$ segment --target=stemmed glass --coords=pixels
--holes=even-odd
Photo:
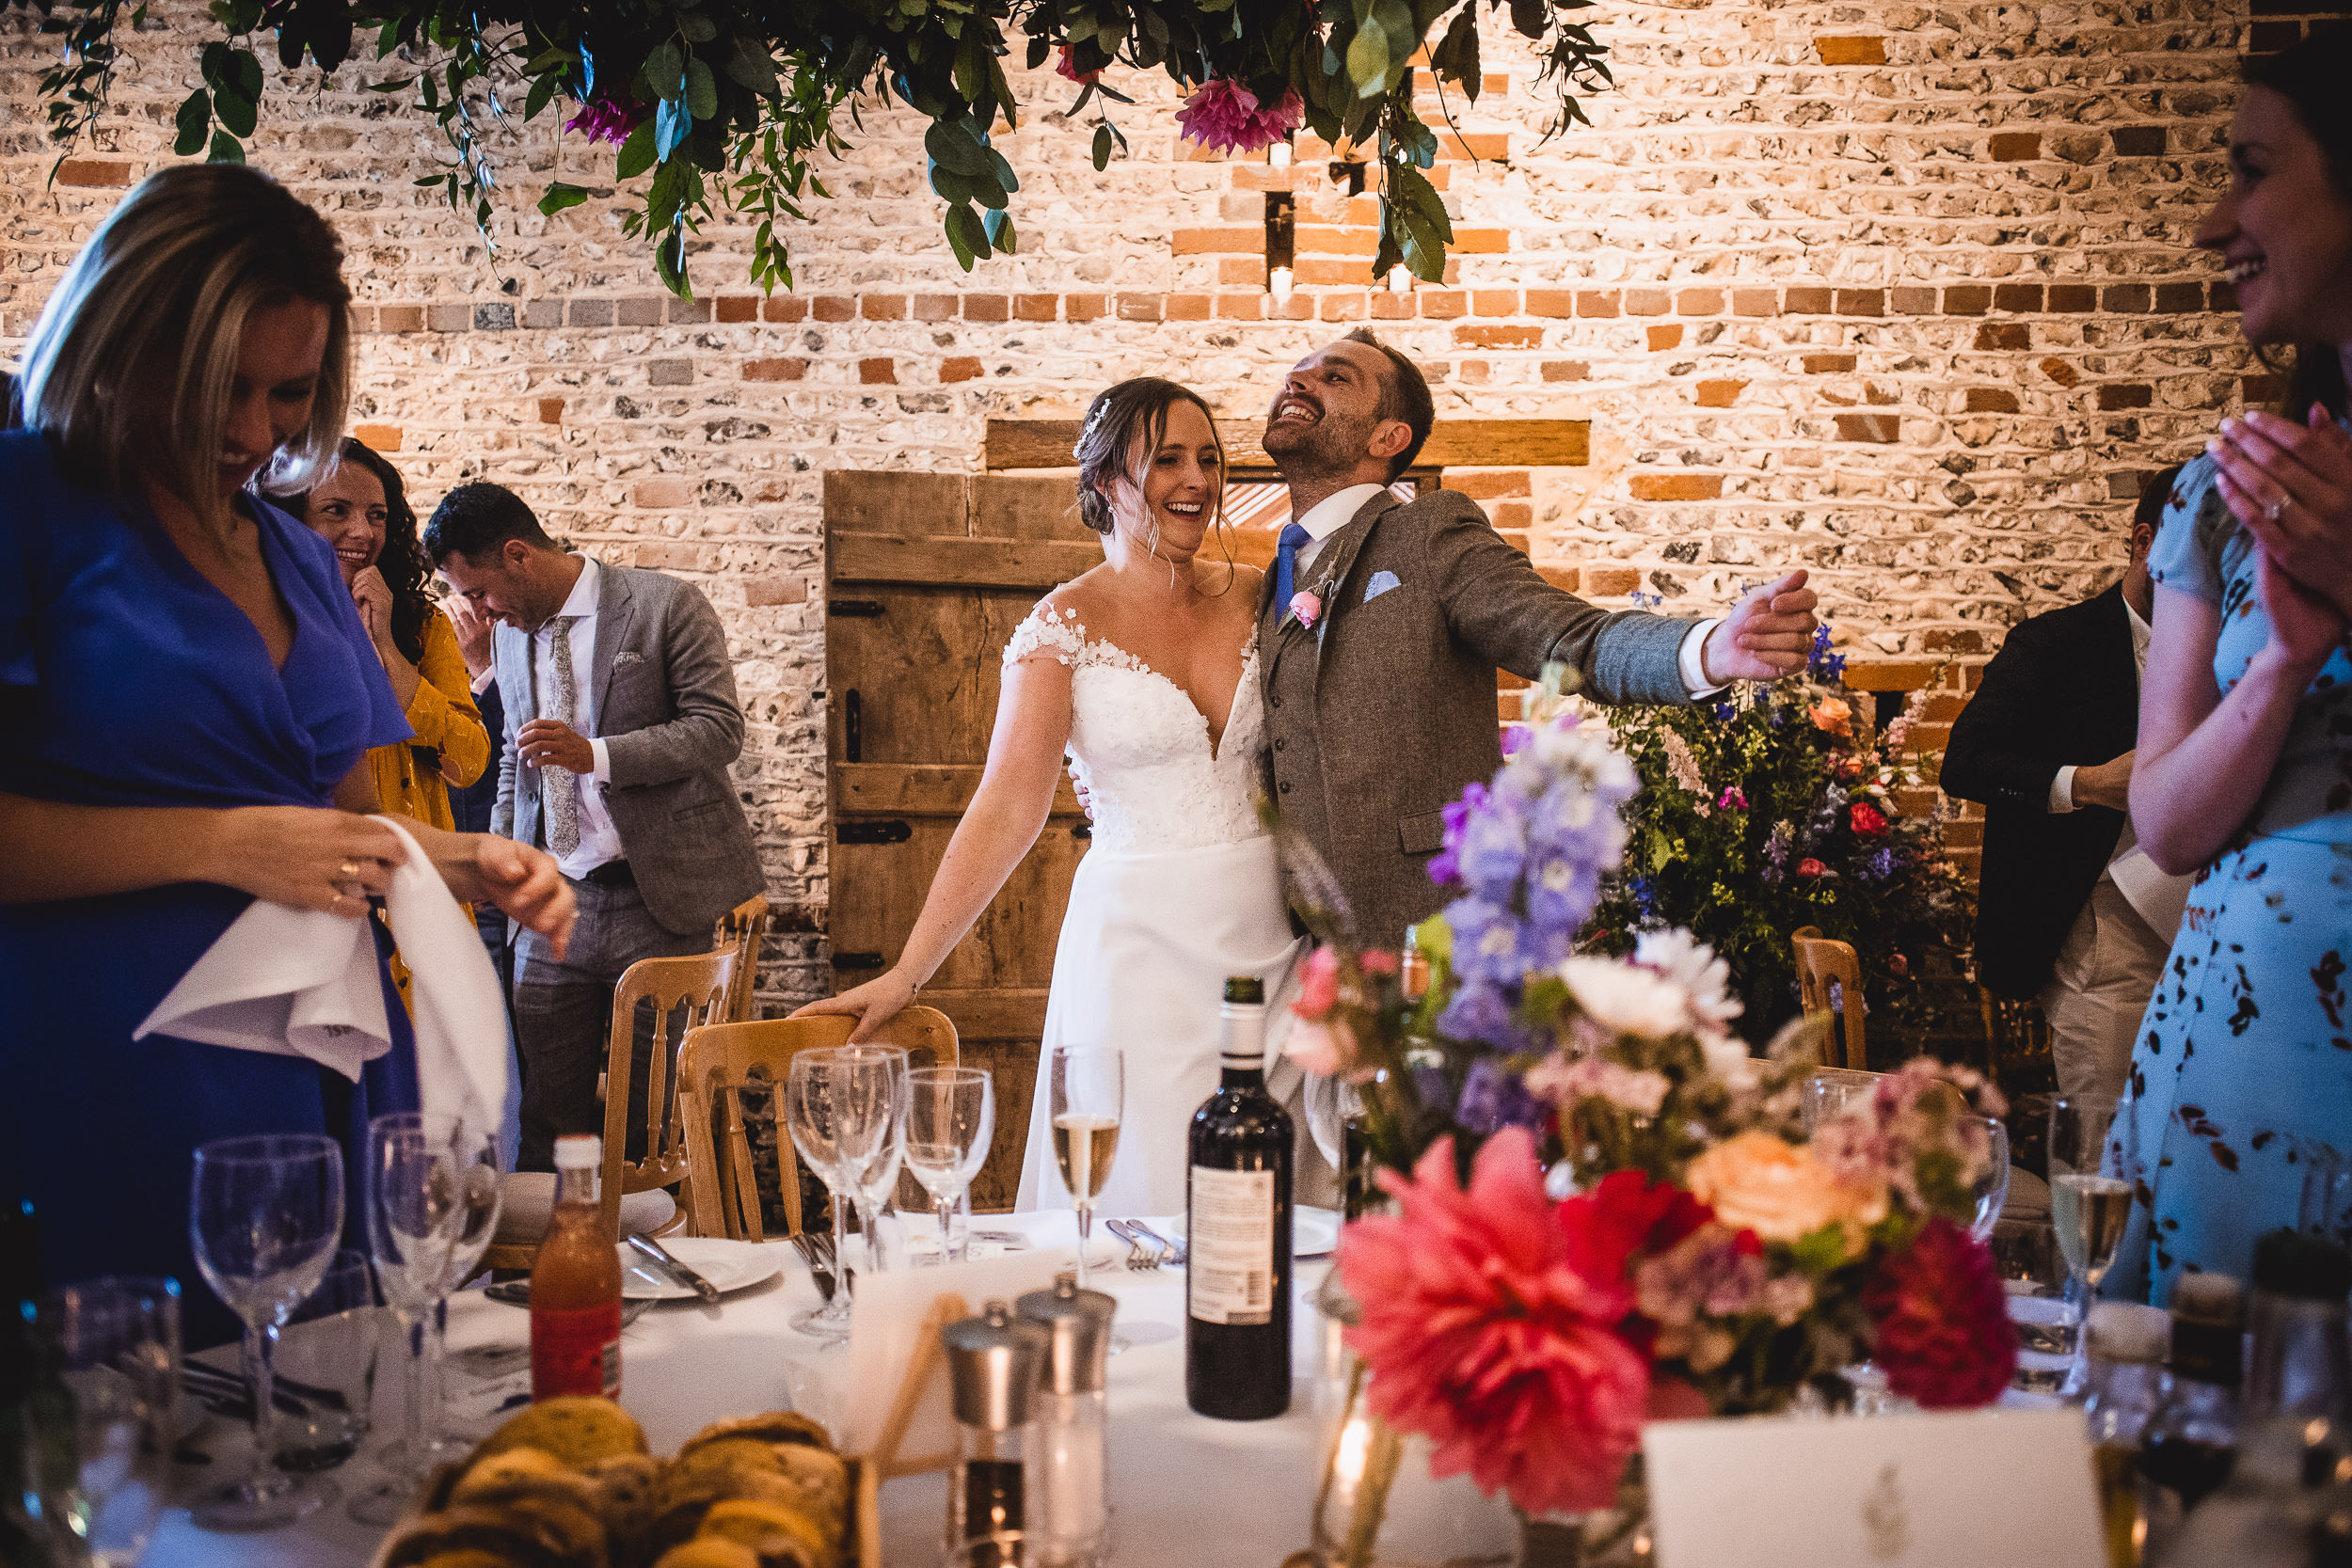
[[[254,1398],[254,1460],[249,1475],[200,1498],[191,1512],[199,1527],[221,1530],[267,1529],[309,1515],[332,1496],[333,1486],[315,1478],[288,1476],[276,1466],[273,1357],[279,1330],[294,1307],[317,1290],[334,1256],[344,1218],[344,1169],[342,1150],[333,1139],[312,1133],[225,1139],[201,1146],[195,1152],[189,1219],[195,1259],[207,1283],[245,1325],[245,1363]]]
[[[1970,1117],[1985,1131],[1987,1163],[1971,1186],[1977,1209],[1971,1228],[1976,1241],[1988,1243],[2002,1212],[2010,1180],[2010,1141],[2005,1124],[1995,1117]]]
[[[993,1139],[995,1110],[991,1074],[983,1069],[961,1067],[918,1069],[908,1071],[904,1143],[906,1165],[934,1201],[940,1225],[942,1262],[961,1260],[968,1249],[968,1222],[962,1243],[954,1235],[956,1211],[966,1206],[969,1184],[984,1163]]]
[[[2131,1118],[2112,1097],[2059,1094],[2052,1101],[2048,1149],[2053,1222],[2069,1270],[2072,1291],[2080,1299],[2080,1325],[2115,1259],[2127,1226],[2132,1201],[2129,1159],[2122,1148],[2110,1148],[2111,1136],[2130,1137]],[[2080,1394],[2088,1381],[2088,1335],[2077,1329],[2074,1360],[2062,1393]]]
[[[404,1515],[433,1462],[440,1424],[438,1370],[433,1327],[444,1300],[486,1243],[498,1204],[494,1147],[488,1134],[449,1116],[401,1112],[374,1118],[370,1125],[366,1212],[371,1250],[385,1300],[401,1326],[409,1359],[402,1440],[381,1456],[389,1478],[354,1500],[348,1512],[361,1524],[390,1525]]]
[[[834,1215],[836,1265],[846,1263],[846,1250],[841,1243],[862,1170],[852,1168],[871,1153],[898,1102],[886,1069],[871,1052],[862,1062],[847,1048],[803,1050],[791,1057],[786,1087],[785,1118],[800,1159],[826,1184]],[[825,1338],[846,1339],[850,1326],[850,1294],[845,1284],[821,1307],[803,1310],[791,1320],[795,1330]]]
[[[25,1473],[11,1488],[26,1506],[19,1516],[32,1527],[57,1562],[90,1560],[109,1568],[130,1568],[158,1525],[170,1488],[174,1411],[180,1385],[181,1332],[179,1286],[169,1279],[107,1277],[53,1291],[39,1299],[27,1313],[27,1342],[37,1381],[23,1402]]]
[[[1082,1290],[1089,1284],[1089,1252],[1093,1209],[1110,1173],[1119,1141],[1123,1105],[1123,1057],[1118,1050],[1056,1047],[1049,1057],[1049,1114],[1056,1162],[1076,1213],[1078,1235],[1078,1282]]]
[[[908,1053],[898,1047],[858,1045],[842,1048],[851,1115],[844,1116],[839,1146],[866,1241],[866,1268],[879,1274],[887,1266],[880,1220],[897,1187],[903,1157],[908,1085]]]

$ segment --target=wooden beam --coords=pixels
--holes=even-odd
[[[1588,464],[1590,421],[1566,420],[1440,420],[1417,461],[1417,467],[1580,467]],[[991,419],[986,422],[985,466],[990,470],[1073,467],[1072,449],[1082,428],[1078,420]],[[1217,422],[1230,467],[1236,468],[1270,468],[1274,466],[1260,443],[1262,421],[1226,419]]]
[[[950,538],[907,538],[830,530],[831,582],[890,582],[953,586],[1051,589],[1100,564],[1104,555],[1099,543],[1060,540],[987,540]]]
[[[830,764],[836,815],[960,816],[967,809],[984,770],[977,766],[835,762]],[[1071,780],[1065,773],[1058,781],[1052,810],[1062,815],[1080,812]]]
[[[954,1022],[960,1039],[1015,1038],[1035,1039],[1041,1036],[1047,1000],[1047,989],[937,990],[926,988],[918,995],[917,1002],[939,1009]]]

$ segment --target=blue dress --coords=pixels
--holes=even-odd
[[[325,541],[280,511],[254,502],[264,558],[294,627],[292,652],[278,670],[250,619],[189,564],[144,506],[125,506],[66,480],[40,435],[0,435],[0,791],[54,801],[113,806],[323,806],[370,747],[408,739],[410,733]],[[386,986],[396,1045],[354,1085],[305,1060],[152,1036],[134,1043],[132,1031],[251,901],[246,893],[193,882],[115,895],[0,907],[0,1194],[36,1201],[46,1277],[54,1285],[105,1273],[170,1274],[183,1281],[191,1347],[232,1337],[236,1326],[196,1272],[187,1230],[193,1149],[210,1139],[265,1132],[326,1132],[345,1142],[347,1211],[357,1218],[369,1116],[417,1108],[416,1062],[405,1011]]]
[[[2352,1152],[2352,1007],[2345,967],[2352,958],[2352,662],[2339,647],[2302,697],[2269,780],[2246,827],[2198,876],[2184,920],[2142,1023],[2130,1071],[2129,1130],[2137,1201],[2106,1292],[2164,1303],[2183,1270],[2248,1275],[2257,1235],[2297,1221],[2305,1161],[2318,1148]],[[2255,543],[2230,514],[2215,483],[2213,460],[2201,456],[2185,469],[2165,510],[2148,566],[2159,585],[2207,600],[2222,613],[2213,672],[2226,696],[2272,634],[2257,587]]]

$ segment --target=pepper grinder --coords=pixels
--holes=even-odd
[[[1039,1544],[1036,1560],[1046,1568],[1090,1568],[1103,1561],[1107,1543],[1106,1470],[1106,1370],[1115,1297],[1078,1286],[1074,1271],[1061,1271],[1053,1289],[1023,1294],[1015,1305],[1021,1319],[1042,1326],[1052,1336],[1034,1410],[1036,1428],[1030,1468],[1036,1490],[1030,1500],[1030,1540]]]
[[[1027,1508],[1026,1463],[1034,1398],[1051,1338],[1041,1326],[1016,1319],[1005,1301],[989,1301],[980,1317],[961,1320],[939,1330],[949,1364],[952,1407],[958,1428],[957,1464],[949,1486],[946,1545],[951,1560],[970,1543],[984,1543],[967,1556],[974,1568],[999,1568],[1012,1554],[986,1544],[990,1539],[1025,1531]]]

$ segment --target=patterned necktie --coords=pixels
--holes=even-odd
[[[1283,528],[1279,536],[1276,562],[1275,599],[1278,623],[1287,614],[1295,591],[1295,575],[1297,550],[1311,538],[1309,532],[1300,523],[1293,522]]]
[[[543,768],[542,785],[547,819],[547,841],[549,848],[560,860],[577,850],[580,838],[578,817],[579,776],[564,767],[549,765]],[[574,726],[576,689],[569,632],[578,616],[557,616],[552,622],[553,704],[539,716]]]

